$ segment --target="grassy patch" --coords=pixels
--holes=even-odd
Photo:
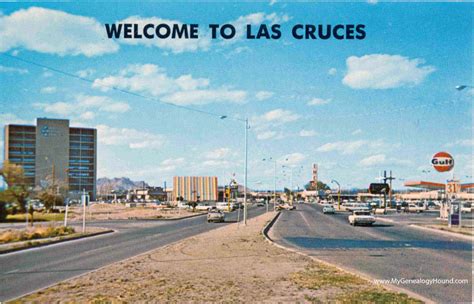
[[[449,228],[447,225],[441,224],[437,224],[439,225],[422,225],[425,227],[451,232],[456,233],[472,236],[474,235],[474,232],[472,227],[460,227],[462,228],[457,227],[453,227]]]
[[[395,303],[406,304],[423,303],[423,302],[409,297],[405,294],[401,293],[395,293],[383,290],[384,289],[369,289],[351,293],[346,293],[336,298],[336,302],[341,303]]]
[[[9,230],[5,231],[0,234],[0,244],[38,239],[46,238],[51,237],[63,236],[71,234],[75,232],[72,227],[67,227],[61,226],[59,227],[37,227],[25,230]]]
[[[326,286],[331,287],[346,287],[349,285],[362,285],[366,284],[366,282],[354,275],[343,272],[335,268],[320,264],[311,263],[302,271],[291,274],[290,280],[298,286],[302,288],[311,289],[319,289]]]
[[[63,221],[64,219],[64,213],[50,213],[34,212],[33,218],[35,222],[38,221]],[[6,219],[6,222],[26,222],[26,218],[24,213],[21,214],[9,215],[8,215]],[[29,214],[29,221],[31,221],[31,217]]]

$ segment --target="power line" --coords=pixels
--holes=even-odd
[[[136,97],[138,97],[153,101],[170,106],[195,112],[216,117],[223,118],[227,117],[227,115],[224,115],[202,110],[191,107],[175,104],[170,102],[166,102],[159,99],[154,98],[122,89],[112,86],[106,86],[106,87],[115,91],[130,95]],[[39,63],[29,60],[3,53],[0,54],[4,56],[24,63],[29,64],[49,70],[54,72],[60,74],[83,81],[89,83],[94,84],[94,81],[68,72]],[[231,119],[241,120],[237,118],[233,118]]]

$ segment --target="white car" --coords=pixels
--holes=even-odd
[[[359,225],[372,225],[376,221],[374,216],[371,215],[369,211],[354,211],[348,218],[349,223],[354,226]]]
[[[418,206],[415,204],[409,204],[407,208],[406,206],[406,211],[409,212],[414,212],[419,213],[424,211],[424,207]]]
[[[215,209],[211,208],[208,213],[207,216],[207,221],[208,223],[213,222],[224,222],[225,220],[225,215],[222,211]]]
[[[331,205],[327,205],[323,207],[323,214],[335,214],[335,208]]]

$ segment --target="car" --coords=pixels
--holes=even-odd
[[[297,209],[294,207],[296,206],[290,205],[287,203],[279,205],[278,205],[276,209],[279,210],[293,210]]]
[[[265,206],[265,202],[261,201],[258,201],[256,204],[257,207],[264,207]]]
[[[354,226],[359,225],[372,225],[376,221],[374,215],[373,217],[369,211],[354,211],[348,218],[349,223]]]
[[[411,202],[405,209],[406,212],[414,212],[419,213],[424,211],[426,209],[423,207],[421,207],[415,204],[411,204]]]
[[[331,205],[327,205],[323,207],[323,214],[335,214],[335,208]]]
[[[208,213],[207,216],[207,221],[208,223],[213,222],[224,222],[225,220],[225,215],[222,211],[212,208],[211,208]]]

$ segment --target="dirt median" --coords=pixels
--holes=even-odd
[[[307,257],[278,248],[266,242],[260,231],[267,222],[273,218],[274,213],[267,213],[249,221],[247,226],[232,224],[111,265],[20,299],[21,302],[115,302],[243,302],[249,303],[262,302],[270,303],[281,302],[351,302],[355,300],[361,302],[376,302],[383,299],[389,302],[415,302],[405,295],[389,292],[379,287],[370,286],[369,282],[331,267],[316,263]]]

